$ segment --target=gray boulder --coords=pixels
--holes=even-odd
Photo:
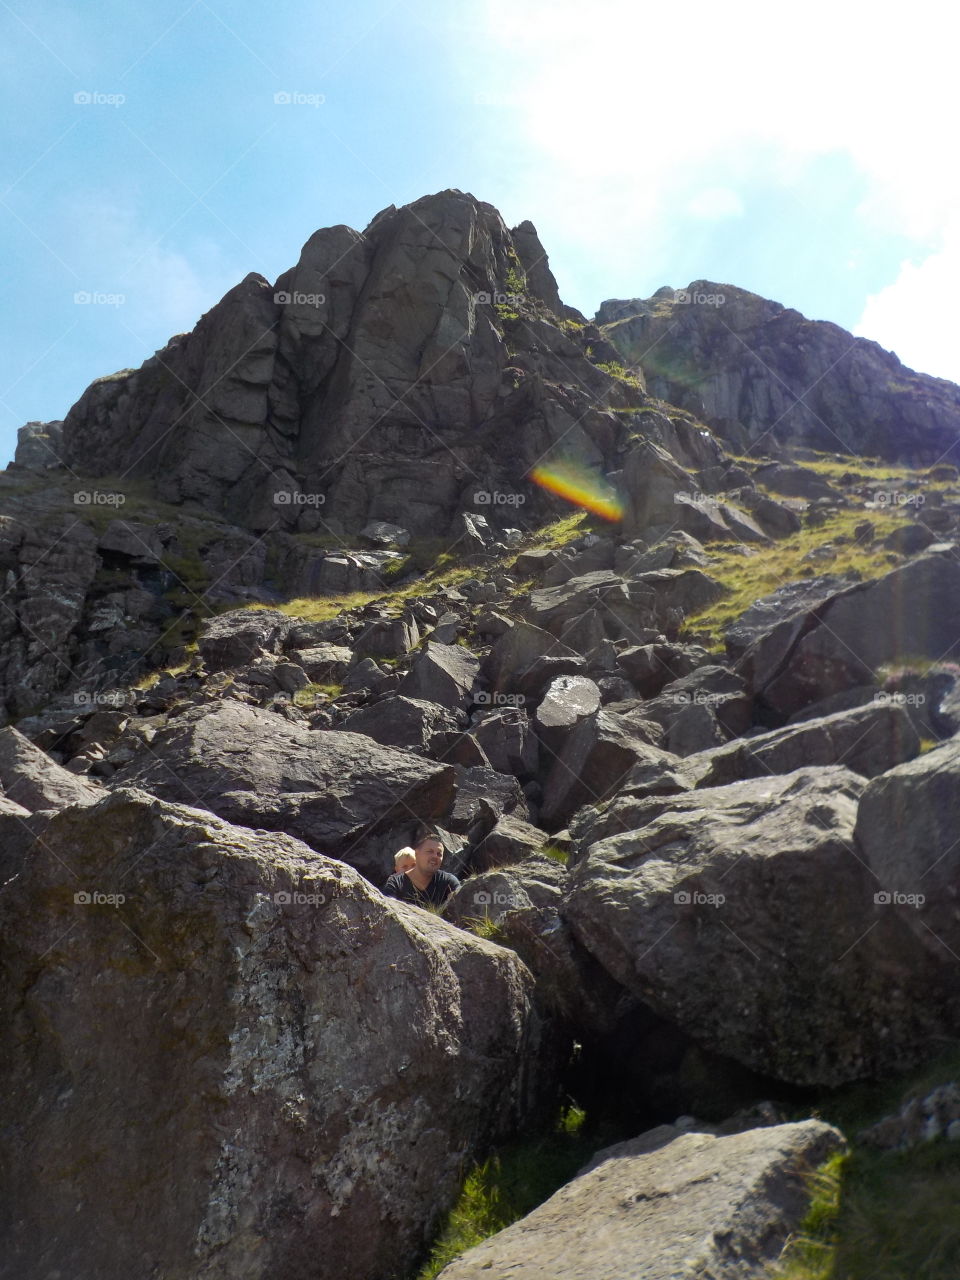
[[[654,744],[658,728],[636,715],[622,715],[602,709],[582,720],[567,737],[560,754],[554,759],[545,780],[541,818],[543,825],[550,831],[562,828],[582,805],[603,801],[615,792],[631,768],[641,761],[658,764],[672,763],[677,758]]]
[[[355,710],[337,727],[337,731],[364,735],[383,745],[401,748],[424,755],[431,754],[440,735],[455,732],[462,727],[466,716],[434,703],[398,695]]]
[[[307,648],[291,650],[289,655],[291,660],[306,671],[311,681],[317,683],[340,683],[348,672],[354,656],[350,648],[340,645],[322,643]]]
[[[764,1074],[797,1084],[836,1085],[918,1060],[938,1036],[957,1030],[957,995],[932,957],[926,957],[905,923],[873,901],[877,881],[853,843],[857,800],[866,783],[845,768],[811,768],[717,788],[641,801],[658,812],[637,829],[592,843],[574,866],[565,914],[578,938],[615,979],[705,1047]]]
[[[245,666],[264,654],[280,648],[287,633],[293,625],[292,619],[276,610],[262,609],[241,609],[214,617],[204,624],[198,643],[199,651],[209,672],[215,672]]]
[[[601,1150],[577,1176],[526,1217],[469,1250],[441,1271],[439,1280],[484,1280],[502,1276],[517,1280],[677,1280],[763,1280],[777,1262],[789,1237],[798,1229],[810,1202],[810,1174],[830,1156],[846,1148],[842,1133],[820,1121],[808,1120],[722,1136],[663,1125],[633,1140]]]
[[[9,802],[30,812],[51,809],[60,809],[72,805],[92,803],[103,797],[103,790],[93,783],[81,779],[59,765],[12,726],[0,730],[0,793]]]
[[[960,815],[960,741],[954,738],[942,746],[897,767],[874,779],[864,791],[857,817],[856,832],[857,845],[875,878],[875,888],[887,912],[896,913],[934,957],[955,971],[960,948],[960,847],[957,838]]]
[[[600,707],[601,697],[599,688],[593,681],[581,676],[562,675],[551,681],[534,714],[534,723],[538,737],[549,755],[555,756],[560,753],[568,736],[581,721],[594,714]]]
[[[203,811],[167,804],[130,789],[53,818],[22,876],[0,896],[0,1003],[6,1035],[0,1108],[7,1157],[0,1178],[5,1223],[4,1270],[13,1277],[60,1275],[115,1280],[147,1274],[228,1280],[310,1275],[318,1280],[366,1280],[411,1267],[459,1191],[463,1167],[521,1123],[534,1097],[537,1078],[515,1068],[538,1049],[529,975],[516,955],[417,909],[386,899],[355,872],[285,835],[233,827]],[[376,975],[367,997],[358,1000],[358,974]]]
[[[438,704],[451,709],[463,708],[469,703],[473,687],[480,669],[480,662],[469,650],[459,645],[442,645],[428,640],[418,653],[397,691],[404,696]]]
[[[374,835],[415,815],[425,821],[440,819],[453,803],[455,777],[453,767],[435,764],[357,733],[308,730],[273,713],[226,700],[216,705],[190,708],[157,733],[150,746],[112,776],[111,786],[135,785],[165,799],[205,807],[229,821],[250,827],[289,832],[319,851],[343,859],[367,874],[378,877],[380,870]]]

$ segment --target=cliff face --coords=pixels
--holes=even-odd
[[[544,251],[530,222],[510,232],[494,208],[454,190],[381,212],[362,234],[343,226],[318,231],[305,245],[298,264],[272,284],[252,273],[201,319],[191,334],[179,335],[140,368],[94,382],[63,423],[66,464],[91,476],[117,472],[150,479],[157,497],[174,502],[192,500],[251,528],[315,529],[322,518],[354,531],[371,519],[393,520],[416,532],[443,533],[476,489],[519,489],[528,470],[556,447],[599,465],[611,466],[615,421],[608,409],[625,404],[624,385],[595,364],[618,359],[594,328],[562,306]]]
[[[857,338],[832,323],[808,320],[795,310],[729,285],[699,279],[683,290],[661,288],[649,299],[604,301],[596,317],[604,333],[626,361],[642,365],[650,393],[694,413],[737,449],[768,451],[784,443],[926,465],[960,460],[960,390],[954,383],[914,372],[876,343]]]

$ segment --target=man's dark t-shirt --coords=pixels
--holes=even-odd
[[[460,881],[452,874],[443,870],[437,870],[425,890],[419,890],[406,873],[396,873],[390,876],[383,888],[383,894],[418,906],[442,906],[452,893],[460,887]]]

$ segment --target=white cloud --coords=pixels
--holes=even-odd
[[[738,193],[726,187],[708,187],[696,193],[687,203],[686,210],[693,217],[706,221],[711,221],[741,215],[743,211],[743,203]]]
[[[603,271],[618,260],[624,280],[669,257],[678,210],[703,219],[738,214],[739,188],[772,180],[791,187],[819,157],[841,156],[867,190],[856,212],[873,235],[907,238],[928,254],[930,245],[943,244],[960,189],[949,136],[955,116],[955,52],[960,34],[960,12],[930,0],[915,0],[908,11],[889,5],[862,6],[829,0],[812,0],[801,9],[779,9],[759,0],[720,6],[711,0],[690,0],[683,6],[638,5],[635,0],[597,0],[587,9],[577,0],[486,0],[482,71],[514,96],[513,126],[529,146],[530,158],[510,180],[512,208],[550,208],[548,232],[556,254],[575,247]],[[911,348],[891,319],[897,297],[910,302],[914,321],[940,350],[945,340],[924,318],[938,308],[932,295],[921,308],[919,291],[938,289],[937,273],[956,260],[954,250],[943,249],[926,271],[918,266],[868,304],[863,322],[881,343],[899,332],[901,349]],[[933,346],[922,362],[943,362]]]
[[[857,336],[869,337],[896,353],[903,363],[922,372],[960,382],[960,354],[956,339],[956,315],[960,289],[960,225],[949,230],[943,248],[918,264],[908,260],[902,262],[897,279],[885,289],[868,297],[862,316],[854,331]]]

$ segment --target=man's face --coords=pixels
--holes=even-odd
[[[440,868],[443,857],[443,846],[439,840],[431,839],[423,842],[415,848],[416,863],[419,870],[432,875]]]

